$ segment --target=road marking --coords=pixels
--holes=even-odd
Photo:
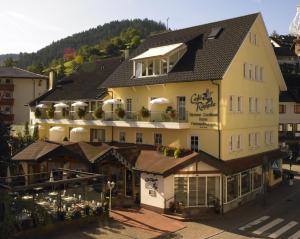
[[[270,216],[264,216],[262,217],[257,219],[249,223],[244,226],[239,228],[239,230],[244,231],[246,229],[248,229],[252,227],[253,226],[257,225],[266,220],[270,218]]]
[[[292,221],[290,222],[270,235],[269,236],[270,238],[274,238],[274,239],[278,237],[290,229],[298,224],[298,222],[294,221]]]
[[[298,231],[288,238],[289,239],[300,239],[300,230],[298,230]]]
[[[253,232],[254,234],[259,235],[260,235],[266,231],[277,225],[283,221],[285,220],[281,218],[278,218],[265,225],[254,231]]]

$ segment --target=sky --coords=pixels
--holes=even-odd
[[[287,34],[290,23],[296,14],[296,7],[300,2],[295,0],[0,0],[0,54],[26,52],[34,52],[42,48],[55,41],[81,31],[115,20],[142,18],[146,18],[164,22],[169,18],[169,27],[172,29],[178,29],[248,14],[261,11],[269,33],[275,30],[281,34]]]

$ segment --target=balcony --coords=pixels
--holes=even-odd
[[[81,117],[78,116],[77,112],[69,112],[64,114],[60,111],[56,111],[53,118],[48,118],[44,113],[38,120],[37,118],[37,123],[52,123],[67,124],[90,125],[108,126],[127,127],[156,128],[162,128],[183,129],[190,128],[190,123],[188,123],[188,112],[181,114],[175,113],[171,114],[163,112],[151,111],[148,117],[142,117],[140,112],[125,112],[123,117],[119,117],[121,116],[115,112],[104,112],[101,118],[96,118],[93,112],[86,113]]]
[[[10,105],[10,106],[14,104],[14,99],[12,98],[1,98],[0,101],[0,105]]]
[[[14,84],[0,84],[0,90],[11,91],[15,90],[14,89]]]

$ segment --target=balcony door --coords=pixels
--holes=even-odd
[[[181,121],[186,120],[186,98],[183,96],[178,96],[177,99],[177,104],[178,120]]]

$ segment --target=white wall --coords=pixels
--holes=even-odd
[[[29,116],[30,116],[29,112],[29,108],[28,106],[24,106],[34,99],[41,95],[45,92],[47,91],[47,80],[42,78],[41,82],[41,86],[39,86],[39,79],[13,79],[14,89],[13,93],[14,103],[13,108],[14,120],[14,124],[20,124],[24,125],[28,120],[29,123]]]
[[[165,206],[164,207],[165,202],[164,185],[164,180],[163,176],[150,174],[146,173],[141,173],[141,186],[140,184],[141,190],[141,204],[143,204],[163,209]],[[154,196],[149,195],[149,189],[146,188],[146,181],[144,181],[148,178],[150,178],[157,179],[156,183],[157,187],[157,190],[155,190],[156,195]]]

